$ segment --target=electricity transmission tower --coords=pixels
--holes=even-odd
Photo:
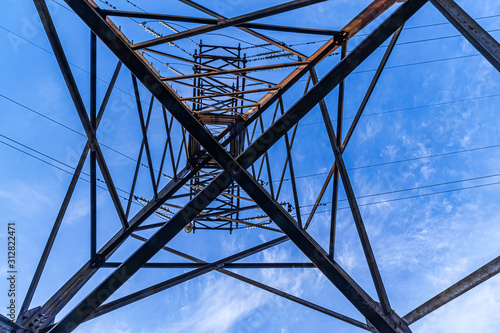
[[[253,21],[280,14],[298,12],[325,0],[297,0],[229,18],[191,0],[180,0],[192,9],[192,17],[141,10],[149,5],[147,1],[115,1],[63,0],[90,29],[90,102],[85,102],[70,65],[45,0],[33,0],[86,135],[86,143],[15,324],[4,322],[6,332],[71,332],[82,323],[212,271],[216,271],[353,325],[353,330],[359,329],[374,332],[410,332],[413,323],[500,272],[500,258],[495,259],[407,314],[397,314],[391,306],[344,160],[343,154],[406,22],[426,4],[425,0],[375,0],[345,25],[335,30],[257,23]],[[90,256],[87,262],[43,304],[31,303],[74,192],[86,164],[89,168],[90,196]],[[118,77],[128,74],[136,110],[133,119],[141,134],[140,140],[132,142],[127,136],[121,144],[141,147],[132,173],[126,173],[131,186],[123,191],[116,185],[116,177],[101,148],[98,134]],[[363,322],[233,272],[235,268],[260,268],[317,269],[366,318]],[[304,191],[298,182],[293,148],[298,139],[297,124],[318,105],[327,139],[325,155],[331,156],[331,167],[311,209],[306,213],[300,201]],[[166,246],[181,232],[188,242],[193,235],[223,233],[228,237],[247,228],[278,234],[276,238],[213,262],[209,262]],[[338,195],[343,187],[371,277],[375,295],[370,295],[335,260]],[[430,0],[431,4],[500,72],[500,45],[452,0]],[[347,130],[343,129],[344,80],[387,40],[388,45],[355,117]],[[108,301],[118,289],[143,268],[162,270],[181,268],[185,273],[122,297]],[[120,229],[102,245],[98,242],[98,229],[105,221],[99,219],[97,197],[100,176],[109,195]],[[308,258],[308,262],[244,263],[238,261],[289,241]],[[333,186],[333,193],[326,248],[307,231],[327,190]],[[98,46],[109,50],[119,60],[98,105]],[[309,53],[270,36],[284,33],[305,36],[323,36],[325,41],[308,46]],[[211,35],[216,32],[230,35],[236,31],[260,39],[260,44],[248,46],[238,41],[222,42]],[[385,20],[347,53],[348,41],[381,16]],[[121,262],[109,260],[131,237],[142,242]],[[111,272],[86,296],[77,295],[98,271],[111,267]],[[190,262],[151,262],[152,257],[165,250]],[[324,98],[338,86],[338,102],[328,106]],[[153,135],[155,114],[160,114],[162,135]],[[275,156],[280,156],[279,175],[271,171],[277,164]],[[70,310],[66,305],[76,297],[81,297]],[[317,69],[326,63],[330,64],[324,74]],[[64,309],[68,310],[62,318],[55,318]],[[157,140],[163,140],[160,149],[155,148]],[[177,24],[185,24],[189,28],[181,29]]]

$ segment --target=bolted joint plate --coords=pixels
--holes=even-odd
[[[105,256],[102,254],[98,254],[100,253],[96,254],[94,258],[91,259],[91,267],[96,268],[100,267],[104,262],[105,264]]]

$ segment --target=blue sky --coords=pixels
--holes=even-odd
[[[496,115],[500,100],[500,76],[488,62],[454,29],[430,3],[408,22],[352,138],[344,157],[391,303],[396,312],[402,316],[458,280],[498,256],[500,248],[499,210],[500,180],[500,123]],[[32,1],[9,2],[0,15],[0,37],[5,48],[1,55],[0,105],[3,120],[0,124],[0,208],[3,224],[16,221],[19,239],[19,302],[25,293],[66,190],[85,141],[84,133]],[[316,332],[353,332],[361,330],[218,273],[213,272],[81,325],[75,332]],[[139,147],[140,134],[129,72],[122,70],[97,135],[117,187],[128,191]],[[89,184],[82,179],[77,187],[32,305],[42,305],[88,258]],[[495,332],[500,323],[500,280],[497,276],[411,326],[414,332]],[[301,121],[293,150],[302,214],[309,212],[334,160],[318,106]],[[316,269],[274,270],[236,270],[240,274],[363,321],[362,317]],[[232,233],[181,233],[168,245],[211,262],[279,236],[275,232],[245,228]],[[89,101],[89,29],[61,2],[47,1],[85,103]],[[340,193],[336,261],[375,298],[375,294],[343,189]],[[328,1],[294,13],[260,21],[339,30],[370,1]],[[347,131],[384,51],[382,46],[346,80],[345,127]],[[498,40],[500,3],[494,1],[474,2],[456,1]],[[107,191],[98,190],[99,242],[100,246],[121,227]],[[282,2],[223,0],[201,2],[229,18]],[[119,290],[114,299],[184,272],[143,269]],[[331,183],[308,231],[324,247],[328,246],[331,192]],[[249,258],[243,262],[283,262],[306,261],[305,257],[289,242]],[[98,101],[102,99],[117,59],[99,42]],[[152,113],[150,135],[154,161],[158,165],[164,138],[162,116],[157,102]],[[319,42],[296,47],[309,55],[316,50],[326,38],[272,34],[290,45],[315,40]],[[148,10],[202,16],[174,0],[163,3],[143,4]],[[112,270],[101,269],[60,314],[69,310]],[[272,173],[280,174],[285,156],[282,139],[272,150]],[[113,262],[126,259],[141,242],[131,239],[112,258]],[[286,110],[303,92],[305,79],[283,96]],[[137,193],[146,198],[151,196],[147,169],[142,168]],[[221,32],[242,39],[243,48],[259,42],[234,29]],[[330,57],[317,67],[320,78],[338,61],[338,55]],[[336,89],[326,99],[332,119],[336,119]],[[139,26],[124,22],[123,28],[144,39],[148,36]],[[290,72],[286,70],[261,74],[268,80],[277,80]],[[151,261],[181,261],[171,254],[160,253]],[[292,202],[290,182],[286,182],[281,199]],[[202,37],[209,42],[229,42],[223,35]],[[153,60],[163,75],[174,75],[168,68]],[[150,96],[141,86],[141,96],[145,110]],[[189,74],[191,67],[170,63],[172,67]],[[383,21],[381,17],[359,35],[369,32]],[[190,93],[178,84],[173,88],[182,96]],[[349,42],[348,52],[362,39],[358,36]],[[191,50],[196,46],[186,40],[181,47]],[[123,0],[115,0],[124,8],[133,9]],[[179,135],[174,137],[174,147],[180,147]],[[150,222],[162,221],[156,215]],[[0,266],[5,272],[5,261]]]

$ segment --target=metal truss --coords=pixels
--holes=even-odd
[[[86,109],[51,17],[44,0],[34,0],[35,4],[87,138],[86,143],[22,306],[16,328],[23,327],[26,332],[70,332],[82,323],[207,273],[215,271],[323,313],[370,332],[411,332],[411,324],[500,272],[500,262],[497,258],[406,315],[400,316],[391,307],[342,155],[350,139],[405,24],[428,1],[410,0],[401,5],[348,54],[346,45],[351,38],[394,5],[396,0],[375,0],[340,31],[252,23],[258,19],[316,4],[322,0],[293,1],[233,18],[227,18],[190,0],[181,1],[212,18],[202,18],[164,14],[103,9],[91,0],[64,0],[91,30],[90,110]],[[31,302],[87,158],[90,163],[90,259],[42,306],[31,308]],[[142,137],[131,188],[124,207],[96,136],[98,128],[122,67],[130,71]],[[292,154],[297,123],[318,104],[321,112],[334,160],[309,216],[301,211]],[[317,268],[366,319],[365,323],[230,271],[235,268]],[[166,246],[185,227],[209,230],[235,230],[241,227],[261,228],[279,234],[278,238],[213,262],[208,262]],[[258,66],[248,66],[239,46],[198,45],[198,53],[191,59],[168,53],[156,47],[229,27],[235,27],[276,47],[288,56],[287,61]],[[377,296],[376,301],[334,260],[338,195],[341,184],[345,191]],[[344,80],[391,36],[391,40],[350,127],[343,137],[343,120]],[[496,69],[500,70],[500,47],[496,41],[451,0],[430,0],[444,15]],[[148,28],[157,37],[134,44],[114,22],[113,18],[133,18],[202,24],[195,28],[163,36]],[[97,166],[101,172],[122,228],[100,249],[97,245]],[[105,302],[142,267],[163,269],[174,268],[193,269],[185,273],[113,301]],[[332,178],[333,192],[332,214],[328,249],[323,249],[307,230]],[[290,240],[310,261],[290,263],[237,263],[243,259]],[[324,35],[333,37],[308,56],[255,30]],[[102,102],[98,108],[96,95],[97,38],[119,59]],[[148,133],[154,102],[160,102],[166,137],[160,167],[153,164]],[[146,59],[149,54],[193,64],[193,73],[164,76]],[[107,267],[115,269],[58,322],[54,319],[99,269]],[[286,156],[279,182],[273,179],[270,166],[270,148],[284,143]],[[129,258],[120,263],[108,259],[130,237],[143,243]],[[144,162],[148,170],[152,195],[146,199],[135,193],[139,172]],[[283,95],[303,77],[308,77],[304,94],[296,99],[291,107],[286,108]],[[332,124],[325,98],[335,87],[339,87],[336,130]],[[317,75],[316,66],[338,49],[341,54],[340,61],[321,78]],[[281,68],[290,68],[290,72],[276,84],[253,73]],[[192,262],[150,263],[150,259],[160,251],[166,251]],[[286,172],[290,174],[293,202],[279,202]],[[193,96],[180,97],[170,84],[182,85],[193,89]],[[140,93],[141,86],[151,94],[148,111],[143,110]],[[163,223],[144,224],[154,214],[165,219]],[[262,211],[266,223],[254,222],[256,211]],[[153,228],[154,234],[148,239],[137,232]],[[173,173],[168,182],[161,187],[166,168]],[[143,205],[136,213],[131,207],[134,201]],[[181,140],[180,147],[174,147],[174,137]],[[252,88],[249,82],[258,83],[265,87]]]

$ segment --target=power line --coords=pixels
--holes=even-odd
[[[404,192],[434,187],[454,184],[490,178],[499,177],[500,174],[492,174],[494,175],[489,175],[440,183],[420,186],[404,189],[390,191],[371,194],[358,196],[357,199],[360,199]],[[358,204],[358,206],[366,206],[416,198],[447,193],[490,186],[500,184],[500,181],[489,183],[465,187],[458,189],[453,189],[404,197],[373,202],[370,203]],[[71,175],[72,173],[58,166],[5,142],[0,139],[0,142],[14,149],[40,161]],[[12,139],[4,135],[0,134],[0,136],[9,140],[43,156],[74,170],[76,169],[69,165],[47,155],[39,151]],[[471,149],[474,150],[500,146],[500,145]],[[331,201],[320,203],[321,207],[332,202]],[[117,188],[116,189],[128,195],[127,191]],[[300,206],[302,208],[313,206],[312,204]],[[339,210],[348,209],[351,207],[340,207]],[[90,182],[87,179],[80,177],[83,181]],[[107,190],[107,188],[101,186],[97,186],[102,189]],[[88,174],[82,171],[81,173],[87,176],[90,176]],[[337,201],[347,201],[347,199],[341,199]],[[122,199],[129,200],[125,197],[121,196]],[[99,181],[105,183],[105,182],[99,179]]]
[[[459,34],[457,35],[445,36],[418,40],[405,42],[399,42],[395,45],[404,45],[417,43],[424,42],[440,40],[453,38],[464,37],[463,35]],[[491,29],[493,30],[488,30],[489,33],[494,32],[500,31],[500,29]],[[384,45],[380,47],[387,47],[387,45]]]
[[[0,136],[12,142],[36,153],[42,156],[62,165],[73,170],[76,170],[76,168],[68,164],[54,158],[48,155],[28,146],[17,141],[2,134]],[[59,169],[60,170],[70,174],[72,173],[57,166],[31,154],[27,152],[13,146],[3,141],[0,141],[2,143],[24,153],[41,161]],[[130,194],[121,188],[115,187],[118,190],[126,194]],[[91,176],[87,173],[81,170],[81,174],[89,177]],[[97,180],[103,183],[105,183],[104,181],[98,178]],[[84,178],[79,177],[83,180]]]
[[[217,35],[225,37],[231,39],[254,46],[257,45],[257,44],[232,36],[220,33],[207,33],[204,35]],[[57,0],[53,0],[51,1],[55,3],[67,10],[76,15],[76,13],[71,9],[56,1]],[[176,22],[169,22],[169,25],[175,25],[180,27],[186,30],[188,30],[189,29],[185,26]],[[145,20],[148,22],[157,22],[157,20]],[[262,46],[261,47],[265,49],[271,50],[272,49]],[[196,44],[199,44],[194,41],[192,41]],[[272,44],[267,44],[270,45]],[[241,48],[244,49],[246,48]]]
[[[71,172],[30,153],[6,142],[0,139],[0,143],[1,143],[15,150],[55,168],[68,174],[73,175]],[[42,156],[73,170],[76,170],[76,168],[71,166],[35,149],[23,144],[4,135],[0,134],[0,136],[25,148]],[[154,214],[163,218],[168,218],[170,217],[158,211],[168,212],[172,213],[168,208],[161,205],[158,209]],[[135,195],[133,197],[135,201],[131,201],[135,204],[142,207],[144,206],[143,204],[146,200],[139,196]],[[117,195],[122,199],[128,201],[128,197],[130,193],[126,191],[115,186],[115,189],[123,193],[127,196]],[[78,178],[90,184],[90,179],[84,178],[80,176]],[[100,185],[95,185],[99,188],[105,190],[109,192],[108,188]],[[80,173],[90,178],[89,174],[81,170]],[[98,178],[96,180],[106,185],[106,182]],[[171,178],[164,174],[161,175]]]
[[[53,2],[65,9],[70,12],[76,15],[76,13],[70,8],[65,6],[59,2],[55,0],[52,0],[52,2]]]
[[[419,157],[404,160],[387,162],[366,166],[354,167],[347,170],[351,170],[384,165],[404,162],[421,159],[436,157],[472,151],[499,147],[500,145],[493,145],[491,146],[481,147],[452,152],[443,153]],[[375,113],[364,114],[363,116],[367,116],[404,111],[429,107],[438,106],[474,100],[496,97],[500,96],[500,94],[495,94],[497,95],[482,96],[466,99],[451,101],[407,108]],[[21,107],[63,127],[83,137],[87,137],[85,135],[60,122],[41,113],[0,93],[0,96]],[[137,160],[131,157],[103,144],[100,144],[114,152],[131,160],[137,163]],[[318,175],[327,174],[326,173],[319,173],[310,175],[298,176],[297,179],[300,178],[310,177]],[[318,122],[316,123],[300,124],[300,126],[306,126],[319,124],[323,124],[323,122]],[[346,117],[343,119],[350,119],[354,117]]]
[[[471,178],[439,183],[420,186],[413,187],[404,189],[390,191],[371,194],[365,195],[356,196],[357,199],[361,199],[380,196],[385,195],[405,192],[435,187],[461,183],[478,180],[492,178],[500,176],[500,174],[494,174],[492,175],[482,176]],[[448,190],[437,192],[415,195],[417,196],[405,197],[406,198],[410,198],[428,195],[433,194],[446,193],[449,191],[461,190],[459,189],[455,189],[451,190]],[[323,206],[327,204],[332,203],[332,201],[327,201],[319,204]],[[314,206],[314,204],[300,206],[301,208]],[[344,201],[348,201],[348,199],[339,199],[338,202]],[[487,184],[496,184],[500,183],[500,182],[496,182],[492,183]],[[377,202],[378,203],[387,202],[385,201]],[[469,188],[475,188],[474,186]],[[398,200],[403,198],[397,198]],[[394,199],[388,199],[390,201]],[[481,185],[475,185],[478,186],[483,186]],[[373,202],[369,204],[374,204]]]
[[[71,175],[72,173],[58,166],[53,164],[34,155],[20,149],[12,145],[1,140],[0,139],[0,143],[2,143],[7,146],[12,148],[29,156],[38,160],[62,171]],[[64,165],[65,164],[58,161],[56,162],[60,163]],[[41,155],[45,156],[44,154],[40,153]],[[84,180],[86,179],[82,178],[80,178]],[[4,137],[3,134],[2,137]]]
[[[0,97],[2,97],[17,105],[46,119],[75,133],[85,138],[87,138],[85,134],[82,133],[77,131],[66,125],[35,110],[27,106],[8,97],[0,93]],[[104,144],[100,143],[101,146],[106,148],[118,154],[131,160],[137,162],[134,158],[127,155],[111,147]]]
[[[500,184],[500,180],[499,182],[488,183],[484,184],[471,186],[467,187],[463,187],[458,189],[454,189],[441,191],[430,193],[411,196],[399,198],[385,200],[376,202],[361,204],[358,206],[367,206],[391,202],[416,198],[436,195],[454,192],[485,187],[489,186],[498,185]],[[350,207],[342,207],[338,209],[350,209]]]
[[[465,102],[482,99],[492,98],[500,96],[500,94],[494,94],[492,95],[482,96],[452,101],[443,102],[435,103],[427,105],[411,107],[407,108],[391,110],[390,111],[376,112],[366,114],[365,116],[371,116],[383,114],[400,112],[430,107],[441,106],[445,105],[458,103]],[[352,119],[355,117],[349,117],[345,119]]]
[[[51,51],[33,42],[6,28],[1,25],[0,24],[0,28],[10,33],[19,38],[51,55],[55,54]],[[80,70],[85,73],[90,75],[89,71],[73,63],[68,61],[69,65],[70,65],[75,68]],[[117,86],[113,88],[129,96],[134,97],[132,94],[124,90]],[[102,82],[107,84],[111,83],[110,82],[103,79],[98,76],[97,79]],[[149,101],[144,101],[140,100],[144,105],[148,105]],[[160,111],[162,110],[155,108],[156,109]]]
[[[424,25],[409,27],[404,26],[404,30],[410,30],[422,28],[433,27],[443,25],[451,25],[451,23],[449,22],[440,22],[442,23],[437,23]],[[500,17],[500,14],[495,14],[493,15],[486,16],[474,18],[472,19],[476,20],[480,20],[492,18]],[[367,34],[358,34],[354,36],[352,37],[365,37],[369,35]]]
[[[422,42],[432,41],[460,37],[464,36],[460,34],[458,35],[446,36],[426,39],[406,42],[397,42],[396,45],[404,45]],[[267,44],[259,45],[227,35],[218,33],[207,33],[213,35],[219,35],[252,45],[251,47],[261,47],[270,50],[272,50],[264,46],[270,45],[272,44]],[[409,27],[405,27],[404,30],[410,30],[422,28],[433,27],[443,25],[450,25],[450,22],[443,22],[439,23]],[[324,39],[320,40],[307,42],[288,45],[290,47],[311,44],[328,41],[330,39]],[[480,20],[500,17],[500,13],[499,15],[492,15],[475,18],[472,19],[476,20]],[[73,10],[67,7],[55,0],[52,1],[65,9],[75,14]],[[368,34],[358,34],[352,37],[364,37],[368,36]],[[495,29],[491,30],[488,30],[489,33],[493,32],[500,31],[500,29]],[[184,29],[188,29],[186,27],[180,24],[176,23],[170,23],[175,24],[184,28]],[[127,1],[144,12],[144,10],[129,1]],[[110,5],[107,1],[98,0],[104,3]],[[50,53],[51,52],[43,48],[41,48],[45,51]],[[383,45],[380,47],[387,47],[387,45]],[[35,46],[39,47],[38,45],[34,44]],[[198,43],[192,41],[196,44]]]
[[[414,161],[419,160],[432,158],[463,153],[488,149],[496,148],[500,148],[500,144],[494,145],[487,146],[468,149],[450,152],[435,154],[428,155],[400,160],[386,162],[380,163],[361,166],[355,167],[347,168],[347,170],[354,170],[382,166],[394,164]],[[297,179],[313,177],[328,174],[328,172],[321,172],[313,174],[294,177]],[[284,179],[288,181],[290,179]],[[279,182],[278,180],[273,182]]]
[[[0,143],[1,143],[15,150],[35,159],[57,169],[61,171],[70,175],[73,175],[73,173],[54,164],[30,153],[1,140],[0,139]],[[51,160],[61,164],[73,170],[77,169],[69,165],[51,157],[39,151],[20,143],[1,134],[0,135],[1,136],[34,152]],[[104,186],[100,185],[95,185],[101,189],[109,192],[108,188]],[[81,176],[78,177],[78,178],[90,184],[90,179],[87,179]],[[126,191],[117,187],[115,187],[118,190],[128,195],[130,194]],[[81,171],[80,173],[86,176],[91,177],[87,172]],[[124,200],[128,200],[128,198],[122,195],[117,195]],[[106,183],[102,180],[97,177],[97,181],[105,184]],[[133,201],[134,204],[141,206],[138,202]]]
[[[434,38],[405,42],[397,42],[396,45],[401,45],[417,43],[424,41],[428,41],[444,39],[451,38],[459,37],[463,37],[463,35],[454,35],[452,36],[446,36]],[[419,26],[409,27],[404,27],[404,30],[409,30],[421,28],[437,26],[442,25],[450,25],[450,22],[439,23]],[[292,45],[288,45],[291,47],[319,43],[323,43],[328,41],[330,39],[322,39],[320,40],[312,41],[308,42],[298,43]],[[500,17],[500,15],[492,15],[488,16],[476,18],[473,20],[479,20],[483,19]],[[361,37],[365,37],[370,34],[357,34],[351,38]],[[495,32],[500,30],[500,29],[495,29],[491,30],[486,31],[488,32]],[[379,47],[387,47],[387,45],[383,45]]]
[[[368,116],[402,111],[426,107],[442,105],[483,98],[494,97],[500,95],[493,95],[491,96],[479,97],[461,100],[457,101],[453,101],[422,106],[403,109],[382,112],[376,113],[366,114],[363,116]],[[0,96],[41,116],[63,127],[84,137],[85,135],[61,123],[38,112],[26,106],[11,99],[4,95],[0,94]],[[428,61],[416,63],[393,66],[385,68],[396,68],[429,63],[477,56],[480,54],[464,56],[442,59]],[[1,26],[3,29],[25,40],[31,44],[51,54],[51,52],[40,46],[27,40],[7,29]],[[458,37],[462,35],[458,35],[454,36],[448,36],[410,42],[406,42],[406,44],[417,42],[427,41],[448,38]],[[101,145],[131,160],[136,161],[135,159],[103,144]],[[493,15],[477,19],[497,17],[500,15]],[[317,124],[321,124],[321,122],[317,122],[319,123],[303,124],[301,126],[305,126]],[[353,74],[372,71],[375,70],[368,70],[351,73]],[[53,1],[69,11],[70,9],[53,0]],[[392,163],[399,163],[399,161],[394,162],[383,163],[379,165],[384,165]],[[87,71],[73,64],[77,68],[88,73]],[[298,178],[314,176],[312,174],[307,176],[296,177]],[[413,27],[410,29],[418,28],[426,26],[420,26],[418,27]],[[435,25],[448,24],[446,23],[439,23]],[[352,117],[347,117],[343,119],[354,118]],[[500,29],[492,30],[493,31],[498,31]],[[421,157],[425,159],[429,157]],[[451,154],[450,152],[445,154]],[[426,25],[429,26],[433,25]]]
[[[25,109],[54,123],[68,130],[81,136],[86,137],[83,133],[79,132],[68,126],[60,122],[41,113],[27,106],[8,97],[0,93],[0,97],[1,97]]]
[[[406,162],[437,157],[439,157],[456,154],[475,151],[500,147],[500,145],[490,145],[492,146],[487,146],[468,149],[458,151],[441,153],[437,154],[428,155],[420,157],[412,158],[401,160],[375,164],[363,166],[349,168],[348,170],[353,170],[380,166],[399,163]]]
[[[385,67],[386,69],[403,68],[403,67],[419,65],[440,62],[460,59],[478,56],[481,54],[474,54],[472,55],[460,56],[440,59],[432,60],[421,62],[407,64],[397,65]],[[33,45],[37,47],[50,54],[54,54],[46,49],[26,39],[6,28],[0,25],[0,29],[1,28],[28,42]],[[364,70],[351,73],[351,75],[363,73],[376,71],[376,69],[371,69],[369,70]],[[84,72],[89,74],[88,71],[74,64],[70,63],[73,66],[83,71]],[[123,90],[118,87],[116,89],[126,94],[131,96],[132,95]],[[248,84],[248,86],[259,85],[262,83],[255,83],[253,84]],[[306,80],[304,79],[298,81],[303,82]],[[496,17],[500,15],[495,15],[490,17]],[[99,78],[98,78],[101,81],[108,82]],[[436,40],[441,38],[431,39]],[[145,104],[147,102],[141,101]],[[447,37],[440,37],[443,38],[449,38]],[[313,124],[307,124],[308,126]],[[419,41],[413,41],[416,42],[421,42]],[[406,42],[409,43],[414,43],[412,42]],[[500,30],[497,29],[493,31]],[[348,117],[344,119],[349,119]],[[382,114],[383,113],[377,113]]]
[[[388,66],[383,69],[391,69],[405,67],[413,66],[418,65],[434,63],[446,61],[453,60],[468,58],[473,57],[480,56],[482,55],[478,53],[476,54],[466,55],[439,59],[423,61],[424,62],[409,63],[407,64]],[[371,69],[369,70],[364,70],[358,71],[351,73],[351,75],[355,74],[359,74],[369,72],[373,72],[377,70],[375,69]]]
[[[452,23],[448,22],[442,22],[440,23],[436,23],[424,25],[415,26],[411,27],[406,27],[403,29],[407,30],[410,30],[422,28],[433,27],[444,25],[449,25]],[[500,14],[493,14],[495,15],[491,15],[473,18],[475,20],[481,20],[500,17]],[[67,10],[75,14],[73,10],[67,7],[55,0],[51,1],[55,3]],[[358,34],[354,36],[352,37],[364,37],[368,35],[369,34]],[[182,24],[176,23],[172,23],[170,24],[175,24],[180,26],[187,30],[187,27],[180,25]],[[328,40],[322,40],[320,41],[314,41],[311,43],[320,42],[324,42]],[[241,40],[243,42],[250,44],[249,42]],[[301,44],[294,44],[297,45],[303,45]],[[232,37],[230,36],[226,36],[230,38]],[[307,44],[309,43],[304,43]]]
[[[0,139],[0,143],[1,143],[20,152],[57,169],[70,175],[73,175],[73,173],[58,166],[36,156],[30,153],[1,140]],[[19,143],[14,140],[7,138],[8,139],[21,145],[22,146],[27,148],[43,156],[55,161],[74,170],[77,169],[57,160],[36,150],[26,146]],[[90,180],[80,176],[79,179],[84,181],[90,183]],[[108,189],[100,185],[96,186],[102,189],[108,191]],[[88,176],[90,175],[82,171],[81,170],[81,174]],[[126,193],[125,191],[118,188],[116,189]],[[105,182],[100,179],[96,179],[103,183]],[[121,198],[127,200],[126,197],[121,196]],[[3,138],[5,136],[0,134]]]
[[[358,206],[368,206],[387,203],[392,202],[411,199],[422,197],[430,196],[460,191],[485,187],[497,185],[500,185],[500,182],[493,182],[484,184],[471,186],[467,187],[463,187],[458,189],[453,189],[430,193],[411,196],[392,199],[385,200],[362,204],[358,204]],[[331,208],[330,210],[317,211],[315,214],[324,213],[331,213]],[[339,207],[338,210],[343,210],[350,209],[350,206],[343,207]]]
[[[449,25],[452,23],[448,22],[440,22],[442,23],[438,23],[423,25],[410,27],[406,27],[403,29],[409,30],[422,28],[433,27],[441,25]],[[476,20],[480,20],[492,18],[500,17],[500,14],[495,14],[493,15],[485,16],[474,18],[472,19]]]
[[[363,113],[361,117],[365,117],[385,114],[392,113],[407,111],[418,109],[433,107],[446,105],[465,102],[482,99],[486,99],[490,98],[499,97],[500,94],[492,94],[494,95],[481,96],[464,99],[436,103],[418,106],[398,109],[386,111],[367,113]],[[316,122],[312,123],[308,123],[302,124],[299,126],[309,126],[313,125],[324,124],[324,122]],[[344,117],[343,120],[354,119],[354,116],[350,116],[348,117]]]
[[[463,37],[463,35],[460,34],[456,35],[431,38],[418,40],[405,42],[397,42],[396,46],[406,45],[424,42],[441,40],[446,39],[454,38]],[[272,44],[267,44],[257,45],[231,36],[219,33],[209,33],[206,35],[219,35],[253,45],[249,48],[260,47],[269,50],[273,50],[265,46]],[[444,25],[448,25],[452,23],[446,22],[433,24],[410,27],[405,27],[406,30],[410,30],[414,29]],[[293,44],[288,46],[290,47],[302,45],[312,44],[320,42],[325,42],[330,39],[325,39],[323,40],[315,41]],[[484,19],[500,17],[500,15],[490,15],[482,17],[475,18],[475,20],[480,20]],[[129,3],[144,12],[146,12],[145,10],[128,0],[125,0]],[[500,31],[500,29],[493,29],[486,31],[490,33]],[[109,6],[112,6],[108,1],[98,0],[101,2]],[[369,34],[360,34],[352,37],[363,37]],[[170,43],[185,52],[191,54],[173,43]],[[388,67],[385,68],[395,68],[399,67],[408,66],[408,65]],[[53,1],[66,9],[72,11],[72,10],[63,6],[54,0]],[[142,25],[139,22],[131,18],[131,20],[140,25]],[[189,38],[186,38],[197,45],[199,44]],[[437,61],[424,62],[424,63],[437,62],[441,60],[435,60]],[[277,42],[286,45],[282,42],[274,40]],[[448,60],[459,59],[457,58],[451,58]],[[282,55],[290,58],[290,55]],[[383,45],[380,47],[387,47],[387,45]],[[178,24],[178,25],[183,27],[182,25]],[[184,29],[188,29],[185,26]],[[259,58],[254,60],[260,60]],[[368,70],[371,71],[376,71],[374,70]]]

